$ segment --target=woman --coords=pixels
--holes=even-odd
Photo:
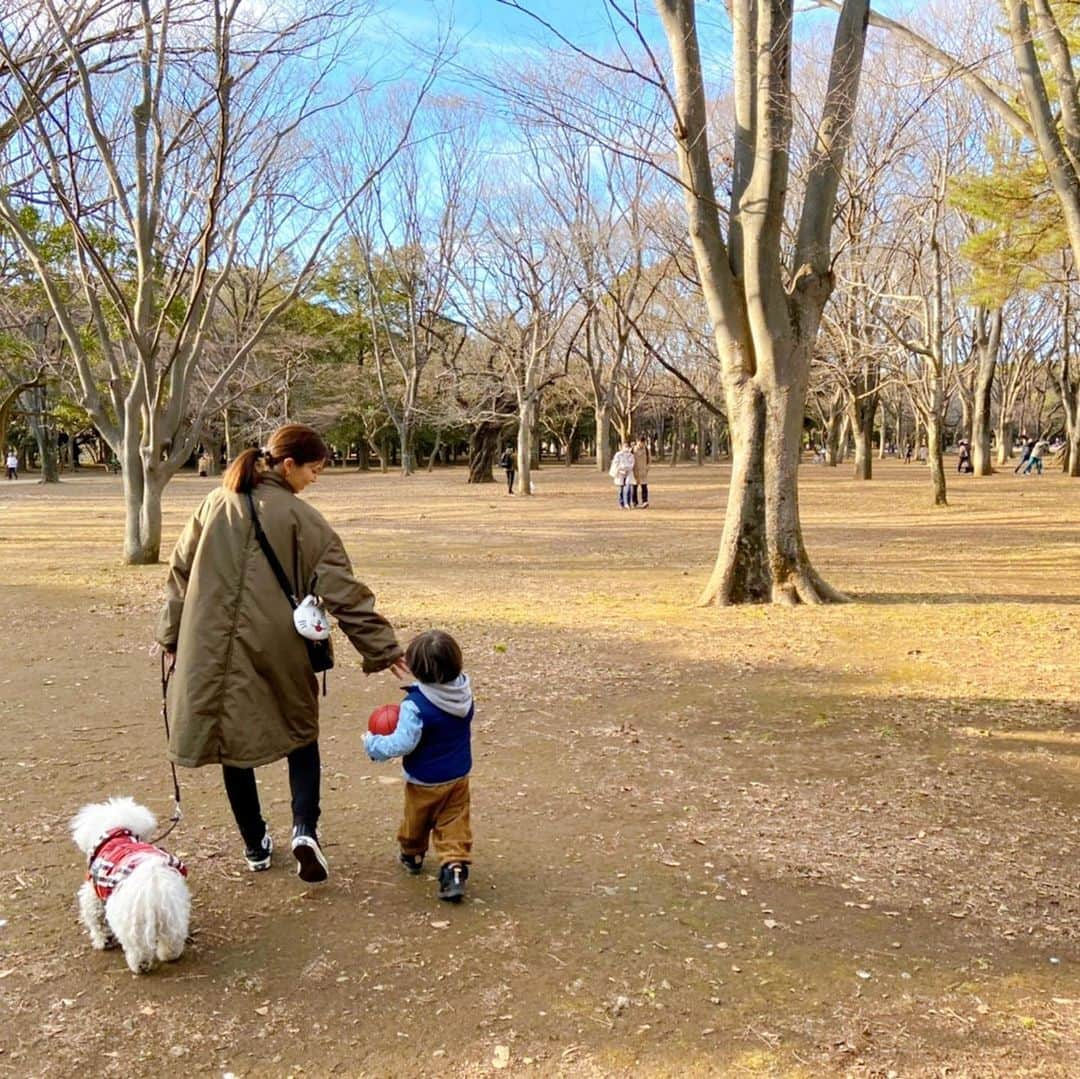
[[[363,659],[366,674],[395,667],[403,655],[390,623],[374,611],[374,595],[355,578],[341,540],[317,510],[296,497],[319,476],[330,453],[322,439],[311,427],[291,423],[275,430],[265,449],[245,449],[227,469],[221,485],[206,498],[181,535],[171,558],[166,604],[158,623],[157,640],[176,663],[170,691],[170,760],[191,768],[220,762],[230,804],[246,848],[245,857],[251,871],[269,869],[273,844],[262,816],[253,768],[287,757],[293,814],[292,849],[301,879],[310,882],[325,880],[329,871],[317,837],[320,791],[317,684],[304,640],[294,628],[290,605],[256,536],[249,499],[253,502],[264,533],[299,598],[315,589]]]
[[[639,504],[639,488],[641,497],[641,508],[649,508],[648,476],[651,457],[647,441],[644,437],[640,437],[633,448],[634,463],[633,470],[633,479],[632,502],[636,508]]]

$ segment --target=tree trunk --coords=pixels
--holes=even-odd
[[[671,432],[672,439],[671,444],[671,449],[668,463],[671,467],[675,467],[678,463],[679,456],[683,438],[683,426],[681,418],[673,421]]]
[[[148,565],[158,563],[160,556],[162,512],[161,502],[164,485],[157,477],[148,477],[145,473],[138,445],[127,445],[135,438],[127,438],[122,448],[122,484],[125,506],[124,562],[129,565]]]
[[[516,494],[526,497],[531,496],[531,472],[533,465],[533,428],[535,423],[536,405],[535,401],[526,401],[521,406],[517,442],[518,465],[519,469]]]
[[[854,479],[868,481],[872,479],[872,468],[873,452],[872,443],[873,417],[866,421],[853,423],[854,431],[855,451],[854,456]]]
[[[217,476],[221,474],[220,460],[222,445],[220,440],[208,436],[204,434],[203,442],[205,452],[209,459],[208,472],[208,476]]]
[[[400,459],[400,472],[402,476],[411,476],[415,470],[414,463],[413,444],[414,434],[410,416],[406,413],[402,418],[401,422],[397,425],[401,450]]]
[[[801,446],[806,387],[786,385],[774,386],[767,394],[750,379],[728,391],[728,419],[732,445],[732,472],[724,528],[717,562],[699,602],[723,605],[749,602],[800,603],[843,602],[847,597],[830,586],[813,570],[803,542],[799,517],[797,475]]]
[[[994,374],[998,364],[998,354],[1001,349],[1001,335],[1002,313],[1000,308],[990,313],[981,308],[977,313],[975,336],[975,348],[978,364],[975,370],[975,378],[971,396],[971,463],[975,476],[987,476],[995,471],[990,461],[990,411],[994,403]]]
[[[997,465],[1002,466],[1010,461],[1013,454],[1014,424],[1004,413],[998,418],[997,431]]]
[[[606,401],[596,405],[596,429],[597,447],[596,458],[597,470],[606,474],[610,466],[612,456],[610,443],[611,433],[611,413],[610,406]]]
[[[467,483],[472,484],[495,483],[493,471],[499,452],[499,445],[503,427],[501,423],[491,421],[478,423],[470,433]]]
[[[928,463],[930,467],[934,496],[934,506],[947,506],[946,482],[943,459],[942,434],[939,415],[931,414],[928,419],[927,425]]]
[[[993,470],[991,458],[991,418],[993,377],[996,365],[996,355],[980,352],[979,365],[975,382],[972,410],[972,434],[971,443],[973,471],[975,476],[987,476],[992,474]]]
[[[1069,431],[1064,453],[1063,468],[1064,473],[1070,477],[1080,477],[1080,424],[1074,424]]]
[[[38,452],[41,468],[39,483],[51,484],[60,483],[60,472],[59,457],[56,433],[49,421],[46,384],[42,382],[34,386],[28,391],[30,407],[26,411],[26,417],[38,447]],[[74,438],[69,440],[69,446],[74,446]]]
[[[41,464],[41,474],[38,482],[46,484],[60,483],[60,474],[57,447],[54,434],[48,425],[33,423],[32,427],[38,447]]]
[[[877,392],[867,392],[864,396],[857,398],[852,404],[849,417],[854,435],[855,448],[854,477],[859,480],[869,481],[872,477],[872,437],[878,402]]]
[[[961,414],[960,425],[960,438],[971,440],[972,422],[972,399],[962,390],[958,395],[960,399]]]
[[[846,597],[826,583],[812,567],[803,541],[799,511],[797,474],[800,457],[806,394],[806,386],[797,382],[775,386],[766,395],[765,454],[765,511],[767,560],[771,579],[771,602],[789,605],[844,601]],[[777,364],[777,368],[809,372],[809,357],[803,362],[789,357]]]
[[[539,470],[541,466],[542,437],[539,422],[540,401],[537,399],[532,403],[531,412],[532,419],[531,424],[530,455],[530,469]]]
[[[231,414],[230,410],[227,406],[223,411],[223,429],[225,448],[225,455],[228,462],[233,461],[235,456],[233,441],[233,434],[231,422]]]
[[[835,411],[829,415],[825,431],[825,462],[827,466],[836,467],[839,462],[839,455],[841,431],[843,420],[843,412]]]
[[[714,603],[722,605],[770,601],[771,593],[765,538],[766,527],[764,474],[765,400],[757,386],[748,379],[742,386],[728,392],[728,425],[732,446],[732,469],[723,531],[716,563],[700,599],[701,604]]]

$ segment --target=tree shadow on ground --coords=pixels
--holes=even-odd
[[[884,606],[893,605],[953,605],[1008,604],[1039,606],[1066,605],[1080,605],[1080,595],[1044,594],[1039,595],[1023,594],[913,592],[909,593],[861,593],[848,591],[848,595],[854,601]]]

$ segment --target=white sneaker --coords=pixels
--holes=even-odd
[[[306,883],[318,883],[328,879],[328,864],[316,837],[311,830],[295,827],[293,831],[292,844],[292,851],[297,861],[297,875]]]
[[[249,848],[245,850],[245,860],[250,871],[256,872],[270,869],[273,846],[273,839],[267,831],[264,836],[259,846],[255,848]]]

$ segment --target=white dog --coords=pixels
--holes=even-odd
[[[82,807],[71,822],[72,838],[88,859],[87,877],[78,894],[81,917],[95,949],[101,950],[120,944],[131,972],[146,973],[158,961],[173,961],[181,956],[187,939],[191,899],[186,882],[187,868],[169,852],[145,842],[155,830],[156,820],[151,812],[125,796]]]

